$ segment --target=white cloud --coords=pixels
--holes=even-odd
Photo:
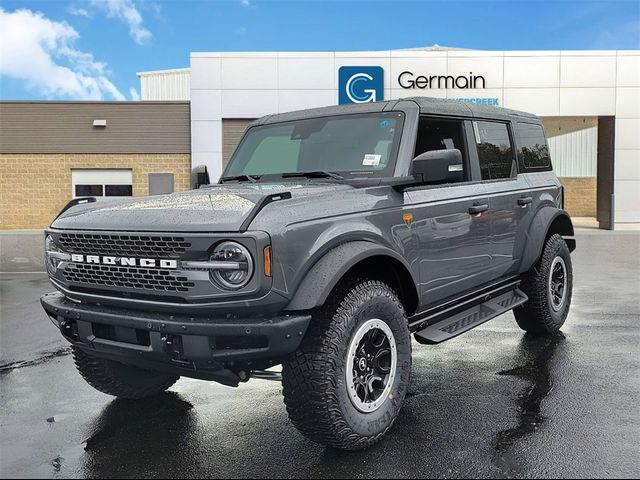
[[[74,5],[69,5],[67,8],[68,13],[75,16],[80,16],[89,18],[90,17],[90,13],[85,9]]]
[[[81,100],[101,100],[106,97],[118,100],[125,100],[124,96],[107,77],[106,65],[94,59],[92,54],[78,50],[74,47],[74,43],[79,37],[78,32],[65,22],[59,22],[48,19],[42,13],[24,9],[8,12],[0,7],[0,75],[25,81],[28,87],[49,98],[63,98]]]
[[[130,87],[130,90],[129,90],[132,102],[133,101],[140,101],[140,95],[135,87]]]
[[[151,39],[152,35],[150,31],[143,26],[143,20],[142,16],[134,4],[132,0],[91,0],[92,4],[106,12],[108,18],[117,18],[125,22],[128,26],[131,37],[139,44],[143,44]]]
[[[252,7],[251,0],[241,0],[240,2],[242,6],[248,8]]]

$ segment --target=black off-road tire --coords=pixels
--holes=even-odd
[[[111,360],[99,358],[89,354],[74,345],[72,349],[74,361],[79,372],[86,382],[99,391],[120,398],[135,400],[146,398],[159,394],[173,385],[180,377],[165,373],[146,370],[116,362]]]
[[[317,443],[338,449],[357,450],[371,446],[378,442],[392,426],[401,408],[410,381],[411,365],[411,340],[404,308],[397,295],[389,286],[379,280],[351,279],[341,283],[331,295],[326,304],[314,317],[301,346],[283,365],[283,387],[284,401],[290,418],[295,427],[308,438]],[[380,394],[377,410],[364,413],[355,407],[350,395],[346,369],[351,368],[355,371],[353,360],[347,360],[352,339],[372,319],[380,319],[393,334],[397,358],[397,362],[393,380],[386,383],[392,387],[388,395]]]
[[[528,297],[528,301],[522,305],[514,309],[514,316],[520,328],[535,335],[556,335],[565,322],[569,312],[571,302],[573,281],[571,258],[569,250],[565,241],[560,235],[554,234],[547,240],[540,259],[532,269],[524,275],[520,288]],[[550,293],[549,284],[552,266],[556,258],[561,259],[566,269],[566,290],[563,302],[558,309],[554,308],[554,301]]]

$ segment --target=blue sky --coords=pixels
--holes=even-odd
[[[136,99],[139,91],[138,71],[188,67],[190,51],[379,50],[416,47],[435,44],[489,50],[599,49],[640,49],[640,2],[634,1],[482,1],[332,1],[222,0],[218,1],[100,0],[58,0],[22,1],[0,0],[0,99]]]

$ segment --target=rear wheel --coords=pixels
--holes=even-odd
[[[520,288],[530,299],[521,306],[514,309],[514,315],[519,326],[524,330],[531,333],[541,335],[552,335],[557,334],[567,318],[571,303],[573,278],[570,253],[565,241],[560,235],[554,234],[547,240],[541,257],[537,263],[523,278]]]
[[[74,361],[79,372],[85,380],[94,388],[104,393],[121,398],[130,399],[140,399],[156,395],[171,387],[179,378],[178,376],[154,371],[146,370],[94,356],[74,346],[72,348]]]
[[[332,295],[327,304],[313,320],[302,346],[283,364],[283,394],[288,413],[293,423],[300,432],[315,442],[340,449],[357,450],[373,445],[380,440],[392,425],[400,410],[409,384],[411,365],[411,342],[404,310],[395,292],[387,285],[378,281],[352,280],[343,283]]]

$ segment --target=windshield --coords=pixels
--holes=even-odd
[[[281,175],[285,173],[322,172],[336,173],[343,177],[392,176],[395,164],[404,117],[404,113],[394,112],[369,114],[345,115],[299,120],[253,127],[249,129],[233,155],[223,177]]]

